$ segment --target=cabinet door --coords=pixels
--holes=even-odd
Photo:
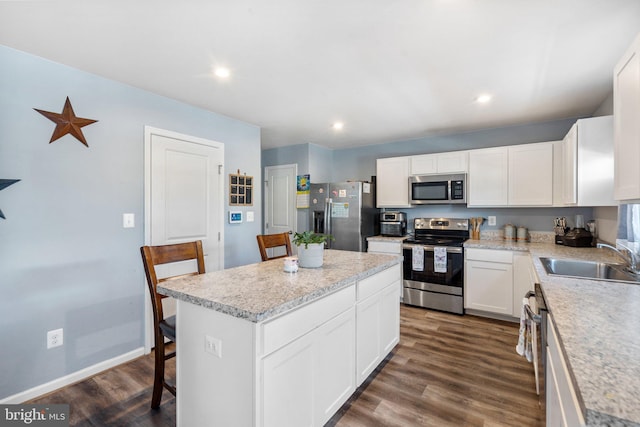
[[[513,311],[513,269],[511,264],[498,263],[481,261],[474,261],[468,260],[465,266],[465,308],[479,310],[494,313],[512,315]]]
[[[513,253],[513,278],[514,282],[513,303],[513,309],[512,316],[518,318],[521,316],[522,304],[522,300],[528,291],[533,291],[535,286],[535,276],[533,263],[529,253]]]
[[[441,153],[437,155],[437,173],[468,173],[468,151],[460,151],[458,152],[453,152]]]
[[[326,323],[318,330],[315,350],[314,377],[316,397],[315,416],[315,425],[320,426],[324,425],[331,417],[347,400],[356,389],[355,377],[356,347],[356,326],[355,307]]]
[[[355,326],[355,307],[351,308],[328,321],[319,327],[269,355],[263,359],[262,416],[264,426],[300,426],[323,425],[336,412],[355,390],[355,359],[356,355]]]
[[[392,350],[399,341],[399,313],[400,307],[399,303],[400,293],[400,287],[401,283],[399,281],[392,284],[381,291],[381,316],[380,331],[381,353],[381,358],[384,359],[388,353]]]
[[[547,426],[579,427],[585,425],[584,415],[581,410],[568,368],[563,355],[556,332],[552,316],[548,315],[547,319],[548,321],[547,334],[548,338],[547,347],[547,366],[545,376],[545,383],[547,383]]]
[[[382,360],[381,350],[382,340],[379,327],[383,314],[382,302],[380,296],[380,291],[358,303],[356,309],[356,316],[357,320],[356,327],[357,355],[356,363],[357,375],[357,386],[361,384]],[[399,304],[397,299],[394,304]]]
[[[263,381],[262,396],[263,404],[262,408],[263,426],[268,427],[290,426],[292,427],[314,425],[314,336],[310,333],[300,338],[263,359]]]
[[[467,201],[469,206],[506,206],[508,202],[508,150],[506,146],[496,148],[473,150],[469,152],[468,197]]]
[[[614,194],[616,200],[625,200],[640,199],[640,145],[640,97],[640,34],[635,40],[623,56],[614,69],[614,121],[615,189]]]
[[[376,163],[377,177],[376,183],[377,207],[410,207],[409,200],[409,157],[396,157],[392,158],[377,159]]]
[[[578,132],[577,124],[574,124],[563,140],[563,153],[562,198],[563,204],[568,205],[577,204],[577,174]]]
[[[437,157],[435,154],[428,154],[424,155],[418,155],[410,157],[410,175],[425,174],[434,174],[438,172],[438,168]]]
[[[508,205],[513,206],[551,206],[553,202],[553,143],[537,143],[512,146],[508,149],[509,176],[508,193]]]

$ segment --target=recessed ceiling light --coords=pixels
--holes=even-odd
[[[488,94],[483,94],[476,97],[475,101],[482,104],[490,102],[492,98],[492,96]]]
[[[224,67],[217,67],[216,69],[215,67],[214,73],[217,77],[224,78],[228,78],[230,75],[230,71],[228,68]]]
[[[333,129],[337,131],[339,131],[343,129],[344,125],[342,122],[335,122],[332,126]]]

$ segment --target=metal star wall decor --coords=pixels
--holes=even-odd
[[[67,98],[62,113],[56,113],[35,109],[33,109],[57,124],[56,127],[49,142],[49,144],[67,134],[70,134],[88,147],[86,140],[82,132],[81,128],[96,122],[97,120],[82,118],[77,117],[74,112],[68,97]]]
[[[9,186],[21,180],[17,179],[0,179],[0,191]],[[0,218],[5,219],[6,219],[1,209],[0,211]]]

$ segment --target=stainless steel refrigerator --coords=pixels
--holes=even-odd
[[[379,210],[375,206],[375,188],[373,183],[359,181],[347,182],[310,184],[310,229],[317,233],[331,234],[335,240],[327,242],[327,248],[334,249],[365,252],[367,248],[367,237],[379,234]]]

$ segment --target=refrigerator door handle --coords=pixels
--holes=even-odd
[[[331,211],[332,211],[332,200],[331,198],[327,198],[325,202],[325,226],[324,233],[330,235],[332,234]],[[331,239],[326,240],[326,248],[329,249],[331,248]]]

